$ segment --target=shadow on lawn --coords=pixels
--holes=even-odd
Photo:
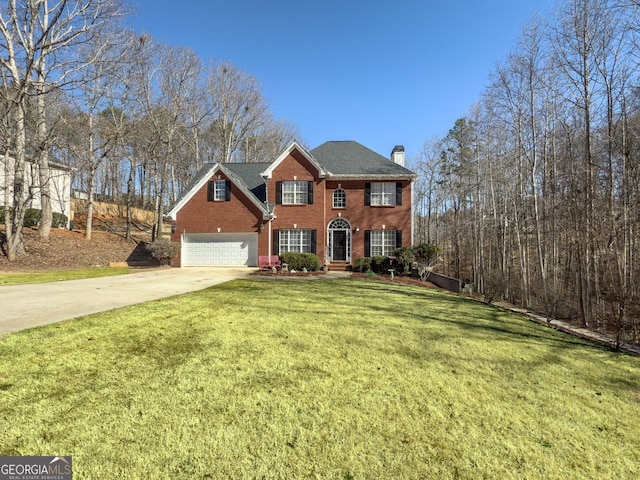
[[[290,300],[299,296],[309,305],[315,304],[308,311],[321,314],[325,308],[328,315],[343,310],[347,311],[356,308],[357,314],[352,317],[353,322],[361,323],[363,328],[376,329],[375,317],[386,315],[404,320],[398,328],[413,328],[416,338],[425,337],[420,341],[426,346],[459,336],[482,342],[515,342],[538,347],[538,353],[522,364],[528,367],[563,363],[563,357],[578,349],[601,352],[612,352],[610,348],[554,330],[519,317],[498,307],[448,293],[416,286],[411,286],[382,281],[354,281],[350,279],[334,279],[312,285],[294,282],[286,284],[286,301],[282,302],[271,284],[269,298],[278,304],[280,313],[301,316],[304,311],[301,305],[295,303]],[[460,329],[444,328],[451,335],[445,335],[424,329],[424,325],[436,322]],[[465,355],[472,356],[477,352],[469,351]],[[412,326],[412,321],[419,323]],[[412,357],[416,352],[409,352]]]
[[[405,298],[412,303],[425,302],[425,308],[419,312],[402,312],[395,303],[384,306],[368,307],[377,312],[385,311],[390,314],[401,314],[424,321],[448,323],[460,327],[469,334],[480,338],[485,337],[489,340],[502,340],[544,343],[564,349],[583,348],[595,349],[599,351],[612,351],[609,347],[585,340],[579,339],[568,334],[549,329],[541,325],[530,322],[493,305],[480,303],[474,300],[447,293],[436,292],[428,290],[421,291],[421,287],[410,287],[383,282],[370,282],[349,286],[349,299],[370,297],[379,298],[386,291]],[[429,314],[428,304],[436,302],[443,314]],[[473,310],[478,313],[471,318],[468,310]],[[343,302],[348,306],[354,303]]]

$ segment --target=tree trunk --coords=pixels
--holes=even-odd
[[[6,231],[7,255],[9,261],[15,261],[17,257],[26,253],[24,246],[22,230],[24,223],[24,219],[28,197],[28,193],[25,183],[25,158],[26,140],[25,117],[24,111],[22,103],[17,102],[14,108],[15,118],[15,151],[16,151],[13,176],[13,215],[11,221],[12,228]]]
[[[51,189],[51,177],[48,158],[49,152],[47,134],[46,107],[46,99],[44,89],[45,78],[43,74],[44,70],[44,54],[39,62],[38,84],[36,88],[36,119],[37,123],[36,132],[36,147],[39,176],[39,189],[41,208],[41,219],[39,227],[39,236],[41,240],[49,240],[53,216],[52,212]]]
[[[86,218],[85,234],[84,236],[86,241],[91,241],[92,235],[93,212],[94,192],[95,187],[96,167],[94,160],[95,155],[94,148],[93,121],[93,113],[89,111],[88,120],[88,129],[89,133],[88,144],[88,163],[89,167],[88,190],[88,196]]]

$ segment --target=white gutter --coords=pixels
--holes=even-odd
[[[268,222],[268,254],[270,258],[272,254],[272,222],[273,218],[270,218]]]

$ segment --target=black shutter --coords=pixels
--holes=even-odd
[[[365,195],[364,202],[365,206],[370,206],[371,204],[371,183],[367,182],[366,184],[365,182]]]
[[[215,197],[214,195],[215,187],[215,181],[209,181],[207,185],[207,201],[209,202],[213,202]]]
[[[225,183],[225,201],[230,201],[231,199],[231,186],[232,184],[230,180],[226,180]]]
[[[402,182],[396,182],[396,205],[400,206],[401,204],[402,206]]]
[[[316,254],[317,252],[317,230],[313,229],[315,230],[311,230],[311,253]]]
[[[371,235],[371,231],[369,230],[365,230],[364,235],[364,251],[365,249],[364,256],[366,257],[370,257],[371,255],[371,247],[370,243]]]
[[[282,204],[282,181],[278,181],[277,183],[276,181],[276,204],[278,205]]]
[[[272,255],[279,255],[279,230],[273,230],[272,235]]]
[[[312,181],[308,181],[308,198],[307,203],[309,204],[313,204],[313,192],[314,182]]]
[[[396,230],[396,248],[401,248],[402,246],[402,230]]]

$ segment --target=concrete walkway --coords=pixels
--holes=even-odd
[[[0,335],[33,327],[57,322],[91,314],[199,290],[234,279],[244,277],[254,272],[254,268],[226,268],[220,267],[194,268],[161,268],[123,275],[108,277],[37,284],[0,286]]]

